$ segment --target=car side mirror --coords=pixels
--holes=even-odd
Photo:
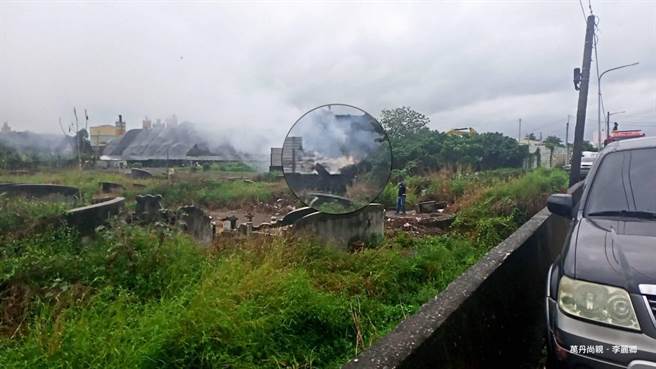
[[[572,195],[568,194],[553,194],[549,196],[547,203],[547,207],[549,211],[555,214],[568,218],[572,218],[572,213],[574,206],[574,201]]]

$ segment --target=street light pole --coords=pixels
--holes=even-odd
[[[601,150],[601,93],[601,81],[604,75],[609,72],[620,69],[629,67],[634,66],[639,64],[639,61],[631,64],[623,65],[617,67],[611,68],[601,73],[598,78],[597,91],[598,89],[598,150]]]

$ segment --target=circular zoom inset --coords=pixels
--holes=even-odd
[[[390,142],[383,128],[375,118],[361,109],[346,104],[332,104],[318,107],[307,112],[296,121],[286,136],[282,150],[282,166],[285,179],[292,192],[306,205],[324,213],[343,214],[354,212],[366,206],[382,192],[390,177],[392,158]]]

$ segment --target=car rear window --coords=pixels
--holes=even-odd
[[[651,148],[612,153],[606,155],[601,163],[593,180],[588,198],[587,213],[614,211],[627,211],[656,212],[656,159],[656,148]]]

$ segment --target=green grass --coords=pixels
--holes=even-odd
[[[40,183],[57,184],[71,186],[79,188],[85,201],[89,202],[93,195],[99,191],[99,182],[112,182],[121,184],[128,188],[128,195],[133,195],[140,190],[131,189],[133,183],[146,186],[153,186],[161,180],[155,179],[134,179],[117,172],[98,170],[88,170],[80,171],[72,169],[67,170],[58,170],[44,171],[31,174],[18,176],[0,173],[0,183],[4,182],[15,183]]]
[[[145,193],[162,194],[164,205],[173,207],[182,205],[195,204],[210,208],[227,207],[237,208],[244,205],[272,199],[272,197],[287,194],[287,189],[281,177],[274,181],[258,182],[239,180],[230,180],[222,178],[217,172],[180,173],[169,183],[166,178],[133,179],[121,173],[98,170],[87,170],[80,172],[76,170],[65,170],[39,173],[21,176],[0,174],[0,182],[27,183],[47,183],[67,185],[80,188],[84,201],[89,203],[93,195],[100,192],[99,182],[112,182],[122,184],[126,189],[119,194],[127,198],[128,204],[132,205],[136,195]],[[134,186],[135,184],[146,188]]]
[[[208,169],[226,172],[256,172],[255,168],[249,165],[242,162],[230,162],[226,163],[215,163],[210,165]]]
[[[525,173],[523,170],[514,168],[505,168],[495,170],[471,173],[453,173],[445,171],[436,172],[423,176],[411,176],[404,179],[407,187],[406,208],[412,208],[417,202],[430,200],[443,201],[451,203],[456,201],[468,192],[484,190],[523,176]],[[379,196],[377,200],[388,207],[396,207],[398,181],[392,180],[386,186],[383,191]]]
[[[6,197],[0,196],[0,242],[18,232],[27,232],[40,223],[49,221],[63,215],[65,211],[71,208],[73,204],[63,199],[35,200],[28,200],[18,197]]]
[[[7,301],[23,301],[29,308],[4,326],[5,337],[0,340],[0,367],[23,368],[97,367],[108,368],[153,367],[280,368],[337,368],[414,311],[475,261],[481,251],[462,238],[436,237],[417,240],[402,237],[389,241],[379,248],[368,249],[352,254],[319,245],[310,241],[260,240],[252,239],[216,253],[204,252],[184,236],[175,233],[162,236],[158,230],[124,227],[114,235],[108,235],[83,246],[75,235],[61,229],[13,242],[3,253],[1,270],[3,291],[23,291],[3,299],[3,310],[8,310]]]
[[[544,169],[537,169],[525,175],[491,187],[482,193],[475,203],[462,209],[457,215],[453,228],[459,232],[466,235],[485,248],[490,248],[503,240],[544,206],[547,198],[552,193],[566,191],[567,173],[559,169],[548,170]]]
[[[237,180],[228,181],[207,179],[206,180],[186,181],[178,181],[172,184],[162,183],[148,188],[149,193],[162,194],[164,205],[176,205],[192,203],[198,205],[211,208],[224,207],[238,208],[248,203],[251,203],[271,200],[275,195],[286,192],[281,182],[274,183]]]
[[[445,287],[543,205],[547,194],[564,189],[566,175],[561,171],[536,170],[523,176],[500,173],[442,179],[438,176],[408,180],[415,188],[448,190],[462,205],[450,235],[417,238],[403,232],[379,245],[350,253],[303,239],[267,238],[221,239],[219,249],[205,249],[183,234],[161,228],[118,224],[92,239],[83,239],[64,227],[45,227],[22,237],[7,239],[0,247],[0,344],[0,368],[150,368],[183,367],[206,368],[338,368],[389,331]],[[271,196],[275,183],[226,182],[207,178],[197,181],[154,186],[172,201],[205,201],[209,204],[228,204]]]

